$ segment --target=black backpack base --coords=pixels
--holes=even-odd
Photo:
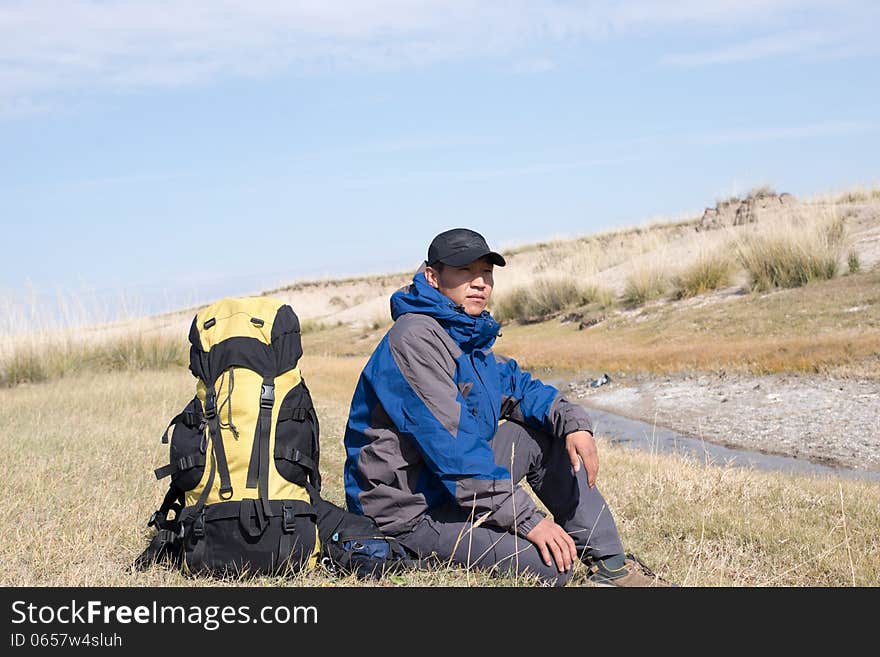
[[[316,525],[320,548],[320,564],[325,571],[336,576],[352,575],[360,579],[378,580],[384,575],[422,568],[424,563],[395,539],[384,535],[372,518],[349,512],[321,497],[316,489],[308,485],[312,504],[299,501],[271,501],[272,514],[263,521],[259,517],[261,505],[250,500],[206,505],[195,518],[187,518],[189,507],[183,507],[183,494],[170,489],[161,507],[153,515],[148,524],[157,530],[149,545],[133,564],[134,570],[143,571],[155,564],[166,564],[187,574],[239,579],[244,576],[299,574],[314,550]],[[267,547],[255,550],[256,543]]]

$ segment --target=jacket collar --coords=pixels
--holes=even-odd
[[[436,289],[430,286],[424,277],[424,265],[414,276],[411,284],[394,293],[391,298],[391,313],[394,320],[406,313],[418,313],[433,317],[447,332],[464,351],[490,348],[499,334],[500,325],[493,319],[488,311],[483,311],[480,315],[475,317],[467,314],[462,307],[457,305]]]

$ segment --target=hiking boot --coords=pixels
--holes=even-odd
[[[596,586],[635,587],[674,587],[678,585],[663,579],[650,570],[639,558],[632,554],[626,554],[623,566],[617,569],[610,569],[600,560],[592,563],[589,567],[588,580]]]

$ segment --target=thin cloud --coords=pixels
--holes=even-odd
[[[418,67],[433,63],[464,60],[490,61],[524,71],[550,70],[566,47],[624,37],[635,31],[657,31],[669,26],[692,28],[790,23],[792,15],[802,16],[813,10],[845,20],[871,8],[865,1],[840,4],[824,0],[798,3],[794,0],[636,1],[557,2],[549,0],[431,0],[415,3],[404,0],[376,0],[372,2],[328,3],[321,0],[194,0],[184,3],[168,0],[122,0],[110,3],[81,0],[8,0],[0,5],[0,96],[35,97],[82,90],[104,91],[201,84],[232,77],[271,76],[290,71],[302,74]]]
[[[689,140],[700,145],[711,146],[729,144],[772,141],[794,139],[804,139],[851,134],[864,134],[880,131],[880,122],[827,121],[795,126],[783,126],[723,132],[693,136]]]
[[[300,165],[343,158],[349,160],[354,156],[371,156],[376,155],[446,151],[499,145],[503,140],[499,137],[483,135],[440,133],[436,134],[419,134],[391,139],[377,140],[348,144],[343,147],[306,151],[295,155],[262,159],[262,164],[274,170],[296,167]],[[60,190],[74,190],[90,188],[144,184],[203,178],[208,175],[215,176],[230,172],[235,163],[229,162],[208,174],[199,170],[181,170],[143,171],[120,175],[110,175],[85,178],[55,179],[27,184],[0,185],[0,192],[43,189]],[[261,173],[259,184],[263,184],[271,176]],[[250,182],[245,188],[258,186]]]
[[[398,175],[383,177],[341,181],[340,184],[352,188],[363,188],[389,186],[398,186],[404,184],[412,184],[446,182],[464,182],[534,176],[584,169],[636,161],[642,158],[635,154],[601,158],[584,159],[544,164],[462,170],[437,171],[421,174]]]
[[[463,180],[473,180],[538,175],[583,169],[635,161],[640,158],[635,155],[622,156],[603,158],[595,158],[566,162],[552,163],[544,165],[533,165],[517,167],[507,167],[492,169],[483,169],[453,174],[453,178]]]
[[[49,100],[41,100],[29,97],[5,97],[0,96],[0,120],[7,119],[15,119],[38,115],[53,114],[60,110],[59,104]]]
[[[847,42],[850,35],[838,32],[814,31],[795,31],[756,38],[751,40],[705,51],[667,55],[661,60],[661,64],[676,67],[692,68],[727,63],[736,63],[774,57],[813,53],[820,57],[822,50],[837,51],[836,47]]]

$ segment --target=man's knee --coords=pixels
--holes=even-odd
[[[549,441],[549,436],[539,431],[512,421],[505,421],[499,427],[491,442],[496,463],[507,468],[518,482],[537,467],[543,457],[543,453]]]

